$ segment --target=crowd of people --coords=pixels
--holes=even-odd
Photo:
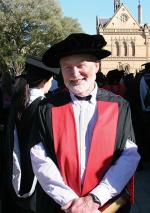
[[[149,138],[150,116],[150,95],[149,91],[150,85],[150,62],[143,64],[144,68],[139,72],[134,75],[133,73],[126,73],[125,71],[121,70],[121,71],[116,69],[112,70],[109,71],[105,77],[101,72],[97,78],[97,82],[101,88],[111,91],[116,94],[121,96],[128,101],[130,106],[133,126],[136,140],[136,144],[138,145],[139,152],[141,156],[141,160],[139,165],[139,169],[142,169],[143,165],[150,162],[149,150],[150,148]]]
[[[46,213],[50,212],[57,213],[65,212],[72,213],[93,213],[104,212],[129,213],[134,197],[134,175],[137,168],[141,169],[144,162],[150,161],[148,153],[150,146],[148,140],[150,121],[149,117],[150,105],[150,94],[149,90],[150,84],[150,63],[145,64],[145,68],[135,76],[116,69],[109,71],[105,76],[100,69],[101,59],[107,57],[112,53],[105,49],[106,41],[102,35],[90,35],[82,33],[72,33],[65,39],[49,48],[43,55],[41,59],[34,57],[27,57],[25,64],[25,70],[24,74],[17,76],[13,82],[9,73],[2,73],[0,88],[0,124],[1,150],[0,169],[1,175],[0,184],[2,207],[2,213],[7,213],[11,211],[18,213]],[[4,75],[9,75],[8,81]]]

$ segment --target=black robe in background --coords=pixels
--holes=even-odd
[[[12,183],[13,161],[14,134],[15,125],[16,125],[19,142],[21,170],[21,185],[19,194],[22,195],[29,192],[31,188],[34,176],[34,174],[32,170],[31,159],[30,161],[29,139],[33,123],[35,118],[37,114],[36,114],[39,103],[41,101],[41,97],[39,97],[31,103],[25,110],[22,115],[20,120],[19,122],[16,118],[16,109],[15,102],[11,109],[9,117],[7,126],[5,130],[5,136],[3,152],[4,152],[3,158],[5,163],[5,168],[3,172],[3,187],[2,192],[3,190],[2,203],[2,213],[8,213],[12,212],[19,213],[26,213],[35,212],[36,203],[36,190],[30,197],[26,198],[19,198],[16,194],[13,187]]]
[[[45,148],[47,154],[53,161],[56,165],[58,168],[58,164],[54,149],[53,134],[52,123],[51,110],[53,106],[59,106],[64,105],[72,101],[71,100],[69,93],[66,91],[60,91],[55,93],[53,97],[50,98],[50,102],[48,99],[41,102],[39,107],[39,111],[36,123],[32,132],[32,138],[30,143],[31,147],[38,143],[39,142],[38,138],[41,137],[41,141],[42,141]],[[129,139],[133,141],[134,142],[135,141],[131,118],[130,108],[128,102],[124,99],[119,96],[115,95],[108,91],[101,89],[99,89],[97,95],[97,100],[105,101],[114,103],[114,102],[118,103],[119,109],[119,116],[118,120],[116,138],[114,155],[113,156],[113,164],[118,159],[122,152],[126,143],[127,139]],[[55,203],[53,199],[44,192],[40,185],[38,185],[37,192],[37,207],[36,212],[39,213],[50,213],[50,212],[54,213],[58,213],[62,212],[59,205]],[[39,131],[39,136],[38,134]]]
[[[2,119],[3,115],[2,117],[3,111],[3,106],[2,99],[2,95],[1,86],[0,89],[0,174],[2,174],[2,164],[3,166],[2,162],[3,158],[2,160],[2,150],[3,136],[3,124]],[[1,200],[2,192],[2,178],[0,175],[0,198]]]
[[[127,99],[130,105],[132,118],[134,131],[135,133],[136,142],[138,146],[140,155],[141,155],[140,167],[138,168],[142,169],[145,163],[150,163],[150,153],[149,155],[150,147],[150,140],[149,142],[150,134],[150,111],[143,111],[142,108],[141,100],[140,95],[140,83],[142,76],[143,78],[144,73],[139,75],[135,78],[135,79],[131,89],[128,94]]]

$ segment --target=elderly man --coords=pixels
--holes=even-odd
[[[51,67],[61,68],[62,73],[66,89],[56,92],[54,96],[41,105],[39,109],[39,117],[38,121],[40,137],[34,143],[31,149],[31,158],[34,171],[41,186],[48,196],[47,210],[42,211],[57,213],[61,212],[78,213],[93,213],[106,211],[108,206],[115,200],[127,191],[126,186],[136,170],[140,157],[137,151],[133,132],[129,105],[124,99],[112,93],[102,89],[98,89],[95,79],[100,65],[100,60],[110,55],[110,52],[104,49],[106,42],[102,35],[90,35],[82,33],[76,33],[70,35],[64,40],[54,45],[46,51],[43,57],[43,62],[47,65]],[[33,134],[37,135],[37,127]],[[131,196],[131,186],[128,191]],[[42,207],[41,212],[45,205],[41,203]]]

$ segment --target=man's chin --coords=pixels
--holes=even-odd
[[[83,93],[88,89],[89,85],[86,84],[85,86],[85,84],[83,85],[84,84],[80,85],[82,84],[78,85],[71,85],[73,84],[69,85],[71,84],[66,84],[66,87],[73,93],[77,95],[78,94]]]
[[[71,92],[76,95],[81,96],[79,95],[83,96],[80,94],[84,94],[86,90],[80,89],[70,89]]]

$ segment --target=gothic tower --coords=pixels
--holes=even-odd
[[[140,1],[141,0],[139,0],[138,11],[138,20],[139,24],[142,24],[142,7]]]
[[[114,14],[118,8],[119,8],[121,3],[120,4],[120,0],[114,0]]]
[[[141,65],[150,62],[150,28],[148,24],[142,24],[142,5],[140,0],[138,0],[138,20],[136,20],[126,6],[122,2],[124,1],[118,0],[114,0],[114,15],[110,18],[102,18],[96,17],[96,29],[98,34],[103,35],[107,43],[106,48],[107,50],[111,51],[111,56],[108,57],[101,60],[101,69],[103,74],[107,74],[109,70],[116,69],[123,70],[127,73],[134,73],[138,72],[142,69]]]

